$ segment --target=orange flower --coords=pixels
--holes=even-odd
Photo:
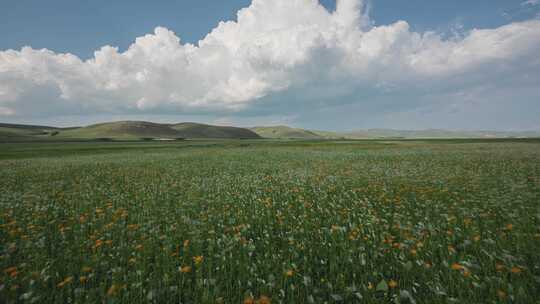
[[[398,285],[397,281],[396,281],[392,279],[392,280],[389,281],[388,286],[393,289],[394,287],[395,289]]]
[[[200,265],[203,261],[204,257],[202,256],[195,256],[194,258],[193,256],[193,261],[194,261],[196,265]]]
[[[180,267],[180,272],[184,273],[188,273],[192,271],[192,267],[190,266],[182,266],[184,267]]]
[[[464,268],[465,267],[457,263],[453,263],[451,266],[451,269],[456,270],[463,270]]]
[[[259,304],[271,304],[271,299],[269,297],[262,295],[257,301],[256,303]]]
[[[17,267],[13,266],[14,267],[10,267],[4,270],[5,273],[9,274],[17,271]]]
[[[79,282],[82,284],[85,284],[86,283],[88,279],[87,276],[82,276],[79,278]]]
[[[288,277],[292,277],[294,275],[294,271],[292,270],[287,270],[285,273],[286,276]]]
[[[505,230],[510,231],[513,229],[513,224],[507,224],[505,228]]]
[[[247,297],[243,302],[243,304],[255,304],[255,302],[253,298],[251,297]]]
[[[519,267],[512,267],[511,270],[512,273],[517,274],[521,273],[522,271],[523,270]]]

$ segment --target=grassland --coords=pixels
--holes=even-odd
[[[61,303],[408,303],[539,303],[540,292],[540,140],[351,141],[194,141],[167,143],[27,143],[0,144],[0,302]]]

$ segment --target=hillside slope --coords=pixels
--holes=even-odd
[[[260,136],[264,138],[279,139],[324,139],[325,137],[308,130],[301,129],[284,126],[272,126],[268,127],[254,127],[250,129]]]
[[[49,136],[53,132],[59,130],[58,128],[46,126],[27,125],[15,124],[10,124],[0,123],[0,139],[24,138],[43,137]]]
[[[63,138],[77,138],[86,139],[105,138],[131,140],[146,138],[157,139],[173,139],[184,138],[188,139],[195,138],[231,139],[244,138],[260,138],[254,133],[249,130],[240,128],[215,126],[193,123],[167,124],[163,124],[140,121],[123,121],[119,122],[115,122],[98,124],[71,130],[63,131],[57,136]]]
[[[204,138],[227,139],[233,139],[237,138],[246,139],[256,139],[261,137],[251,130],[243,128],[222,126],[217,126],[195,123],[185,122],[187,123],[182,123],[170,125],[170,127],[178,133],[180,137],[189,138]]]

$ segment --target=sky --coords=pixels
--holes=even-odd
[[[147,120],[159,122],[194,121],[238,126],[285,125],[315,129],[341,131],[372,128],[421,129],[434,128],[455,129],[540,130],[540,0],[501,0],[453,1],[337,0],[249,0],[145,1],[6,0],[0,2],[0,122],[44,124],[59,126],[81,125],[114,120]]]

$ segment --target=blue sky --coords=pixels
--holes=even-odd
[[[321,4],[335,16],[321,14],[310,0],[271,1],[258,0],[260,5],[251,5],[251,0],[143,1],[5,0],[0,4],[0,121],[53,123],[58,125],[91,123],[104,120],[137,118],[161,121],[195,120],[237,125],[282,124],[323,129],[347,130],[371,127],[477,129],[539,129],[540,95],[534,84],[539,75],[534,58],[540,51],[537,41],[540,1],[478,0],[474,1],[378,0],[367,2],[343,0],[342,13],[337,16],[335,0],[321,0]],[[259,19],[247,19],[233,29],[222,27],[225,32],[209,38],[194,56],[184,43],[196,44],[223,21],[236,20],[237,11],[246,6],[249,14]],[[356,9],[355,4],[362,3],[364,16],[351,22],[368,22],[371,26],[345,38],[346,29],[330,30],[331,24],[350,22],[348,14]],[[178,56],[200,60],[201,64],[214,57],[219,63],[196,71],[174,67],[183,62]],[[100,50],[104,64],[75,62],[94,58],[94,52]],[[158,62],[146,50],[168,44],[168,49],[155,48],[158,59],[171,58],[169,62]],[[291,47],[285,36],[275,35],[275,28],[296,37]],[[509,50],[513,40],[526,42],[521,50]],[[200,88],[185,83],[193,78],[208,85]],[[104,79],[90,79],[89,74],[99,70]],[[456,57],[456,49],[469,52],[466,58]],[[261,42],[272,51],[254,50]],[[126,50],[132,45],[142,50],[127,54]],[[149,34],[153,37],[139,43],[134,40]],[[299,18],[289,12],[294,1]],[[472,33],[472,29],[488,29],[495,32]],[[101,49],[105,45],[119,47],[118,51]],[[247,89],[232,83],[239,80],[246,82]],[[306,26],[310,28],[307,34],[294,32]],[[344,47],[353,44],[365,48],[353,50]],[[432,62],[433,53],[441,57],[439,62]],[[117,79],[119,72],[132,82]],[[43,48],[50,50],[46,55],[35,51]],[[60,53],[73,54],[68,61]],[[411,72],[410,79],[397,75]],[[334,37],[323,42],[317,37]],[[338,65],[333,75],[326,72]],[[229,50],[216,50],[216,44]],[[251,32],[249,26],[262,28]],[[356,24],[346,24],[349,29],[355,28]],[[37,110],[25,111],[30,105]],[[441,71],[441,62],[448,62]],[[321,66],[329,69],[314,71]],[[435,36],[425,36],[431,30]],[[25,53],[23,46],[31,46]]]
[[[202,38],[222,20],[235,19],[238,10],[249,5],[252,0],[229,0],[225,1],[205,0],[160,0],[157,5],[153,1],[131,0],[94,0],[90,1],[78,0],[56,0],[52,1],[30,0],[0,0],[0,38],[0,49],[18,49],[27,45],[37,48],[46,48],[59,52],[70,52],[84,58],[90,58],[96,49],[107,44],[125,49],[133,42],[134,38],[150,32],[157,26],[163,26],[175,32],[185,42],[195,43]],[[376,0],[371,2],[372,18],[376,24],[388,24],[400,20],[407,20],[415,30],[423,31],[430,30],[447,31],[458,25],[462,25],[464,29],[494,27],[506,24],[510,20],[522,20],[533,17],[535,12],[524,8],[520,5],[521,1],[503,0],[466,0],[444,1],[420,0],[399,1],[393,0]],[[335,10],[335,0],[322,0],[321,3],[329,10]]]

